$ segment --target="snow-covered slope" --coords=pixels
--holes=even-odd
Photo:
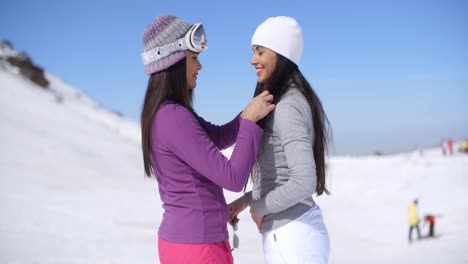
[[[103,108],[76,90],[49,74],[50,91],[42,89],[20,75],[0,70],[0,135],[1,143],[0,166],[0,263],[147,263],[156,258],[156,232],[161,210],[154,180],[144,180],[139,141],[139,128],[136,122],[123,118]]]
[[[50,85],[48,90],[44,90],[12,71],[0,69],[0,259],[1,263],[157,263],[157,230],[162,214],[156,182],[144,178],[142,165],[138,124],[106,110],[91,99],[52,75],[47,74]],[[329,160],[331,196],[318,197],[331,238],[332,247],[330,263],[468,263],[468,255],[464,250],[468,242],[468,231],[464,220],[468,218],[468,156],[460,154],[451,157],[445,156],[437,149],[429,149],[421,156],[419,152],[377,157],[336,157]],[[410,244],[407,240],[406,206],[414,198],[420,198],[420,214],[432,212],[442,216],[436,220],[437,239],[427,239]],[[239,228],[240,248],[233,252],[236,263],[263,263],[261,239],[247,211],[242,214]],[[233,200],[240,195],[226,192],[227,201]]]
[[[329,169],[328,180],[332,195],[316,197],[317,202],[321,208],[331,239],[331,249],[330,263],[468,263],[468,255],[465,251],[468,240],[468,232],[465,221],[468,217],[468,155],[457,153],[453,156],[443,156],[441,149],[427,149],[422,154],[418,151],[390,156],[346,157],[334,157],[329,160]],[[240,263],[262,263],[261,252],[261,238],[250,220],[249,212],[245,212],[240,218],[241,222],[238,233],[241,241],[241,249],[233,254]],[[437,238],[420,240],[409,244],[408,239],[407,204],[415,198],[419,199],[419,212],[421,217],[429,213],[438,215],[435,226]],[[423,226],[421,218],[421,234],[426,236],[428,232],[428,225]],[[233,200],[239,195],[227,193],[228,200]]]
[[[334,158],[331,162],[331,176],[332,196],[320,198],[319,202],[327,218],[333,243],[332,263],[468,263],[468,254],[463,250],[468,241],[468,233],[464,221],[468,216],[468,156],[457,155],[453,157],[443,157],[440,149],[429,149],[422,156],[417,152],[384,157]],[[407,205],[414,198],[419,198],[419,212],[421,217],[428,213],[440,215],[436,220],[436,228],[437,239],[427,239],[408,244]],[[429,232],[427,225],[421,229],[423,236]]]

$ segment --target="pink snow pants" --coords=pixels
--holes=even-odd
[[[225,241],[213,243],[193,244],[175,243],[159,238],[158,241],[158,247],[160,263],[165,264],[233,264],[233,255],[232,257],[229,241]]]

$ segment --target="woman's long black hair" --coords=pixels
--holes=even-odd
[[[193,89],[188,89],[186,73],[186,60],[185,58],[165,70],[152,74],[149,79],[141,113],[141,132],[142,148],[144,165],[145,175],[149,177],[154,174],[154,165],[150,155],[152,139],[151,136],[151,130],[156,113],[163,104],[169,100],[181,105],[188,109],[193,114],[209,137],[211,137],[206,127],[201,122],[200,118],[193,109]]]
[[[329,122],[322,105],[321,101],[300,71],[297,65],[288,59],[277,53],[277,61],[275,69],[270,77],[265,83],[258,83],[255,90],[254,97],[258,95],[266,89],[274,96],[273,104],[277,104],[285,93],[290,89],[289,82],[292,81],[296,87],[306,99],[311,110],[314,133],[313,151],[316,167],[317,182],[316,191],[318,196],[324,193],[331,194],[326,187],[326,171],[325,158],[329,136]],[[270,117],[270,115],[259,121],[259,125],[263,128]]]

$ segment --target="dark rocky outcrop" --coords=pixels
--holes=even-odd
[[[24,52],[16,52],[13,47],[11,43],[7,40],[0,40],[0,48],[2,52],[0,54],[0,60],[6,60],[10,64],[18,68],[20,74],[29,79],[40,86],[44,88],[48,88],[50,82],[45,78],[44,71],[42,68],[34,64],[28,55]]]

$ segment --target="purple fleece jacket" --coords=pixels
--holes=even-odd
[[[161,238],[169,241],[181,243],[207,243],[223,241],[228,239],[227,225],[228,215],[227,205],[223,193],[223,188],[232,191],[241,191],[253,166],[263,132],[259,126],[248,120],[238,117],[223,126],[216,126],[202,120],[213,138],[209,138],[196,119],[185,107],[174,103],[167,103],[160,108],[156,114],[152,125],[151,136],[152,146],[151,150],[155,173],[158,183],[159,191],[164,210],[163,218],[158,233]],[[237,143],[229,160],[221,154],[220,149],[230,147],[233,143]]]

